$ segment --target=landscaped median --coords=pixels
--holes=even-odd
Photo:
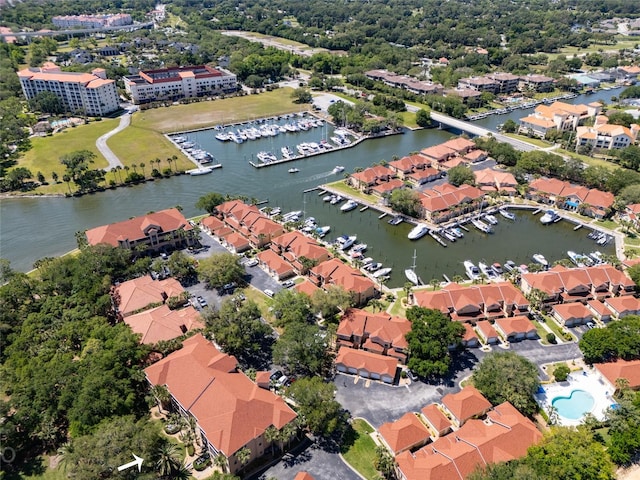
[[[351,425],[353,429],[351,435],[347,434],[342,445],[341,452],[343,459],[355,470],[368,480],[378,480],[381,476],[374,466],[376,459],[376,446],[370,434],[375,430],[365,419],[354,419]]]

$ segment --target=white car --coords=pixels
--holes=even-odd
[[[245,263],[246,268],[247,267],[252,267],[257,266],[259,262],[258,261],[258,260],[254,258],[249,260]]]
[[[265,295],[267,295],[269,297],[273,297],[275,294],[272,290],[268,289],[265,289],[264,291]]]

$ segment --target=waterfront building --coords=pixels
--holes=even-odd
[[[282,225],[270,219],[254,205],[248,205],[239,200],[231,200],[223,203],[216,208],[216,214],[218,219],[222,221],[222,224],[215,221],[215,217],[207,217],[200,222],[207,228],[218,228],[225,225],[247,238],[252,248],[262,248],[269,245],[274,238],[282,235],[285,231]]]
[[[518,88],[520,77],[506,72],[496,72],[485,75],[491,80],[492,80],[498,84],[497,94],[507,94],[515,92]]]
[[[411,324],[406,318],[390,315],[385,312],[372,313],[359,309],[349,309],[342,317],[336,333],[336,343],[340,346],[347,346],[351,348],[364,350],[382,355],[394,357],[402,363],[406,363],[408,351],[408,343],[405,336],[411,329]]]
[[[560,102],[554,102],[550,105],[538,105],[533,114],[520,119],[520,125],[519,130],[524,133],[532,134],[536,136],[544,138],[548,132],[553,131],[561,132],[574,130],[587,119],[592,118],[600,114],[602,107],[600,103],[594,102],[587,105],[580,104],[576,105]]]
[[[97,245],[103,243],[116,247],[124,248],[134,251],[159,252],[194,245],[195,241],[193,234],[193,228],[179,210],[172,208],[137,217],[124,221],[98,227],[86,231],[85,234],[89,245]]]
[[[609,265],[600,265],[591,267],[569,268],[558,265],[548,271],[542,272],[521,274],[521,289],[526,296],[534,289],[542,291],[546,296],[542,300],[544,305],[550,305],[560,303],[579,302],[586,303],[591,300],[597,299],[601,300],[610,297],[631,295],[635,294],[635,283],[622,272]]]
[[[51,19],[54,26],[62,29],[77,28],[101,28],[119,26],[131,25],[133,22],[131,15],[124,13],[119,13],[115,14],[104,14],[82,15],[69,15],[55,16]]]
[[[220,67],[216,68],[204,65],[196,66],[172,67],[164,69],[141,71],[136,75],[123,77],[126,91],[131,97],[134,104],[142,104],[157,101],[169,100],[173,101],[185,98],[192,98],[236,92],[237,88],[237,80],[236,75]]]
[[[421,216],[431,222],[440,223],[477,208],[484,204],[484,192],[478,188],[473,186],[464,184],[458,187],[448,183],[443,184],[423,191],[419,196],[422,210]]]
[[[305,235],[298,230],[294,230],[274,238],[271,243],[271,250],[292,266],[296,273],[301,274],[307,274],[309,262],[313,262],[314,266],[330,259],[331,255],[329,251],[314,239]]]
[[[606,217],[611,211],[615,198],[613,194],[596,189],[592,189],[579,185],[575,185],[565,181],[551,178],[542,177],[532,181],[529,186],[526,197],[537,202],[557,206],[564,209],[574,211],[579,211],[585,215],[600,219]]]
[[[419,95],[430,95],[428,94],[441,95],[443,92],[443,86],[435,83],[422,81],[406,75],[401,75],[381,69],[364,72],[369,79],[381,81],[385,84],[397,88],[402,88]]]
[[[538,74],[531,74],[519,77],[518,89],[521,91],[538,92],[548,92],[553,90],[555,82],[553,78]]]
[[[59,67],[51,62],[47,62],[40,68],[26,68],[17,72],[23,92],[27,100],[35,98],[39,93],[47,91],[56,95],[62,103],[66,111],[78,114],[92,116],[102,116],[119,109],[119,99],[115,81],[106,78],[106,71],[101,68],[96,68],[90,73],[68,72],[62,72]]]
[[[414,292],[414,301],[417,306],[438,310],[453,320],[463,322],[470,322],[522,315],[528,311],[529,304],[522,292],[509,282],[501,282],[482,285],[462,286],[452,282],[438,291],[430,291],[422,290]]]
[[[592,148],[613,150],[611,149],[622,149],[634,144],[637,140],[640,129],[640,125],[635,124],[631,124],[630,128],[620,125],[609,124],[607,116],[599,115],[596,118],[593,126],[578,126],[576,130],[576,147],[583,146],[591,146]]]
[[[332,285],[338,286],[351,293],[355,305],[363,305],[371,299],[376,297],[378,293],[375,282],[363,274],[358,270],[344,263],[338,259],[333,258],[318,265],[312,268],[309,273],[309,280],[319,287],[326,288]]]
[[[445,95],[454,96],[460,98],[463,102],[465,104],[472,108],[482,103],[481,97],[483,92],[469,88],[457,88],[445,90]]]
[[[262,457],[273,443],[264,433],[271,427],[281,430],[294,421],[297,415],[281,398],[265,388],[261,388],[237,368],[238,362],[236,358],[221,352],[199,333],[183,342],[183,348],[172,353],[144,370],[150,386],[164,385],[169,391],[173,408],[187,419],[195,419],[204,449],[213,459],[222,453],[227,460],[227,471],[234,474],[245,466],[238,458],[238,451],[248,449],[250,453],[249,462]]]
[[[165,304],[169,298],[176,297],[181,297],[185,294],[185,290],[178,281],[173,278],[168,278],[161,280],[153,279],[150,274],[120,283],[113,287],[111,293],[114,307],[119,318],[123,319],[154,306]]]
[[[499,82],[485,76],[479,77],[469,77],[458,80],[457,89],[467,89],[474,90],[480,92],[488,92],[494,94],[499,93],[500,86]]]
[[[508,172],[495,170],[488,168],[486,169],[474,171],[475,181],[476,185],[482,190],[486,192],[503,192],[513,196],[517,193],[516,188],[518,184],[513,174]]]
[[[395,173],[391,168],[380,165],[376,165],[350,175],[348,181],[351,186],[365,193],[370,193],[371,188],[382,183],[388,182],[395,178]]]

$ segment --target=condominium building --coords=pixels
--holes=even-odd
[[[53,16],[52,21],[53,25],[59,28],[73,28],[77,27],[84,28],[99,28],[117,26],[131,25],[133,22],[130,14],[120,13],[116,14],[78,15]]]
[[[237,77],[232,73],[219,67],[215,68],[203,65],[197,66],[173,67],[164,69],[141,71],[136,75],[124,77],[125,88],[135,104],[166,100],[174,100],[235,92],[237,88]]]
[[[23,92],[27,100],[31,100],[40,93],[46,91],[54,93],[62,102],[66,110],[70,112],[76,112],[91,116],[101,116],[117,110],[119,106],[119,100],[116,85],[114,80],[107,79],[105,69],[97,68],[90,73],[63,72],[54,64],[49,62],[38,68],[27,68],[18,72]]]

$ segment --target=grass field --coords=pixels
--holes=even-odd
[[[639,43],[637,39],[624,36],[616,36],[617,43],[615,45],[605,44],[592,44],[586,48],[582,48],[569,46],[561,48],[558,52],[552,53],[545,53],[552,61],[560,55],[564,55],[570,57],[583,54],[596,53],[602,51],[614,51],[622,49],[628,49],[632,48]]]
[[[177,105],[148,110],[135,113],[132,119],[132,125],[138,127],[163,133],[210,127],[219,124],[227,124],[288,113],[298,112],[308,109],[308,105],[294,104],[291,98],[293,90],[289,88],[281,88],[273,91],[249,96],[229,98],[220,100],[200,102],[187,105]]]
[[[562,149],[557,149],[556,151],[558,154],[567,155],[571,157],[582,161],[588,165],[593,166],[601,166],[606,168],[610,170],[621,168],[620,166],[614,163],[601,159],[579,154],[577,153]]]
[[[521,135],[513,133],[507,133],[506,136],[523,141],[542,148],[547,148],[553,145],[541,139],[528,137],[528,136]]]
[[[60,164],[60,157],[78,150],[88,150],[96,154],[94,168],[103,168],[108,165],[106,160],[98,151],[95,144],[97,138],[114,128],[118,125],[118,120],[109,119],[101,121],[66,129],[50,137],[36,137],[32,139],[32,147],[19,161],[18,166],[28,168],[35,177],[38,171],[42,172],[49,185],[38,188],[36,192],[45,194],[64,193],[68,191],[67,186],[61,181],[66,167]],[[55,171],[59,177],[59,184],[53,184],[51,175]]]
[[[351,445],[346,451],[342,451],[343,456],[346,461],[364,477],[368,480],[376,480],[381,477],[373,465],[376,457],[375,448],[375,444],[369,433],[373,432],[373,428],[365,421],[361,419],[357,419],[352,422],[352,426],[355,432],[355,437],[344,442]]]

